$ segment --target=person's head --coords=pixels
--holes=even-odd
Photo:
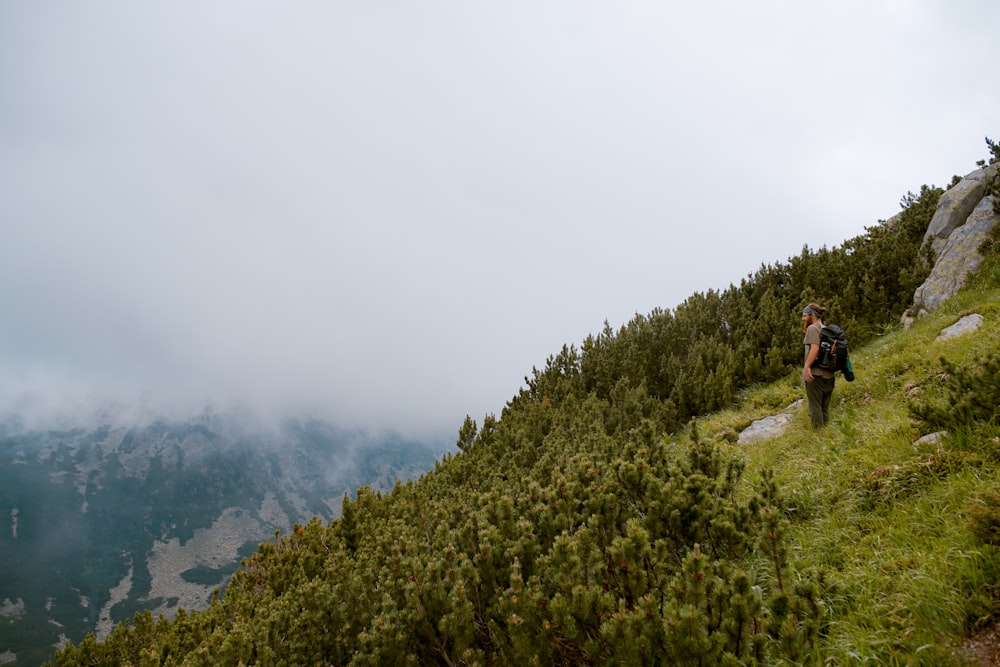
[[[822,319],[827,310],[827,308],[815,303],[809,303],[802,312],[803,331],[807,327],[817,322],[822,323]]]

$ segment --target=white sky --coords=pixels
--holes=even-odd
[[[0,412],[39,415],[112,399],[124,405],[187,410],[236,402],[330,418],[341,424],[453,436],[465,415],[498,414],[526,375],[560,347],[657,307],[672,308],[695,291],[726,288],[760,267],[813,247],[836,245],[897,212],[902,195],[970,172],[987,153],[983,137],[999,138],[1000,81],[994,71],[1000,2],[854,0],[832,3],[792,1],[557,1],[451,2],[3,0],[0,4]]]

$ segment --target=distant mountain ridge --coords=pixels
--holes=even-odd
[[[290,419],[275,427],[250,428],[234,418],[208,414],[184,421],[157,421],[141,427],[112,426],[55,430],[25,430],[9,424],[0,429],[0,516],[6,525],[0,531],[0,663],[39,664],[64,642],[79,642],[89,631],[103,637],[116,623],[145,608],[171,617],[180,607],[190,610],[205,607],[214,591],[224,585],[241,560],[278,531],[287,534],[294,524],[318,516],[328,521],[337,515],[343,495],[363,485],[386,491],[398,480],[416,477],[430,469],[444,449],[392,435],[380,437],[336,427],[322,421]]]

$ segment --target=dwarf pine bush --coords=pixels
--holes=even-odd
[[[742,477],[742,461],[719,445],[701,440],[694,428],[687,440],[650,442],[600,426],[584,434],[574,419],[551,429],[537,447],[532,431],[511,434],[501,420],[488,439],[518,438],[499,451],[487,440],[445,462],[416,484],[399,485],[386,496],[361,489],[354,500],[346,499],[343,518],[324,526],[317,519],[262,547],[236,573],[223,596],[204,611],[154,623],[146,614],[119,626],[105,642],[87,641],[59,652],[58,664],[498,664],[767,664],[806,656],[818,637],[825,611],[818,582],[795,571],[784,544],[785,510],[777,487],[768,476],[752,489]],[[532,466],[517,466],[521,446],[533,449]],[[476,456],[480,451],[500,457],[499,468]]]
[[[927,429],[960,432],[983,424],[1000,425],[1000,353],[992,352],[983,357],[976,357],[972,364],[957,366],[944,357],[940,361],[944,376],[937,397],[921,401],[912,402],[910,408],[912,414]]]

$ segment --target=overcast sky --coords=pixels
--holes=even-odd
[[[0,412],[34,415],[115,400],[121,405],[188,410],[238,403],[331,418],[343,425],[454,435],[465,415],[498,414],[532,369],[563,346],[657,308],[673,308],[696,290],[725,289],[765,263],[784,261],[803,247],[834,246],[897,212],[902,195],[970,172],[987,153],[984,136],[1000,139],[1000,84],[995,71],[1000,2],[895,0],[707,2],[537,0],[381,2],[214,0],[97,1],[4,0],[0,5]]]

